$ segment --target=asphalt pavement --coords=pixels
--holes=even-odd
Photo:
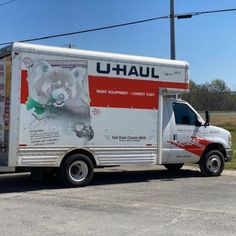
[[[96,235],[100,236],[125,235],[201,235],[236,235],[236,172],[225,171],[221,177],[203,177],[198,170],[193,168],[189,170],[185,168],[178,173],[170,173],[159,166],[132,166],[130,167],[116,167],[97,170],[91,185],[83,188],[65,188],[55,179],[45,182],[36,182],[31,179],[29,173],[7,174],[0,175],[0,235]]]

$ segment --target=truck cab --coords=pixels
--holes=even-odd
[[[210,120],[208,111],[206,111],[206,119],[204,120],[189,103],[180,99],[175,99],[167,97],[164,97],[163,102],[163,106],[166,110],[164,113],[163,122],[164,150],[166,150],[163,156],[163,163],[170,164],[179,163],[199,163],[202,172],[206,175],[219,175],[223,170],[225,161],[230,161],[232,158],[231,135],[227,130],[209,124]]]

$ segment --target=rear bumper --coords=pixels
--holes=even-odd
[[[227,162],[232,160],[233,156],[233,150],[231,149],[226,149],[226,154],[225,161]]]

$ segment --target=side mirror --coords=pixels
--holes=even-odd
[[[209,126],[210,120],[210,116],[209,111],[205,111],[205,126]]]
[[[195,126],[199,127],[203,125],[201,121],[197,119],[195,125]]]

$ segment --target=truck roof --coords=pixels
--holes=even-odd
[[[169,65],[173,67],[188,67],[189,66],[187,62],[183,61],[176,60],[162,59],[151,57],[138,56],[132,55],[113,53],[86,50],[58,47],[33,44],[19,42],[15,42],[10,46],[6,47],[5,49],[16,51],[31,52],[40,53],[44,53],[56,55],[65,55],[74,57],[95,58],[99,59],[116,60],[126,61],[128,62],[130,61],[138,63],[147,64],[159,64],[168,66]],[[4,49],[0,49],[0,55],[3,50]]]

